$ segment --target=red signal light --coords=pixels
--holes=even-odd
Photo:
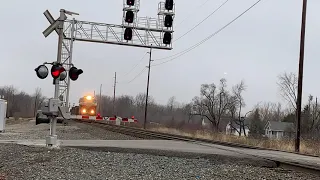
[[[132,6],[134,6],[135,1],[133,0],[127,0],[127,5]]]
[[[65,72],[65,68],[60,64],[56,64],[58,65],[53,65],[51,69],[51,74],[54,79],[56,79],[60,77],[61,73]]]
[[[129,23],[133,23],[134,16],[134,12],[130,10],[131,11],[127,11],[126,13],[125,22]]]
[[[83,70],[82,69],[78,69],[75,67],[71,67],[73,68],[70,68],[69,72],[69,76],[71,80],[76,81],[78,79],[79,75],[83,73]]]

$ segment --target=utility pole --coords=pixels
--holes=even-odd
[[[146,97],[145,110],[144,125],[144,129],[146,129],[147,115],[148,99],[149,93],[149,89],[150,73],[151,68],[152,54],[152,48],[150,48],[150,50],[149,54],[150,54],[149,58],[148,73],[147,88]]]
[[[302,96],[303,76],[304,60],[305,34],[306,20],[307,4],[307,0],[303,0],[302,16],[301,31],[300,50],[299,66],[298,85],[297,104],[297,110],[296,114],[297,118],[296,129],[295,150],[297,152],[301,151],[300,150],[300,138],[301,130],[300,132],[301,124],[301,112]]]
[[[99,112],[101,115],[101,99],[102,101],[101,97],[102,98],[101,94],[102,88],[102,83],[100,86],[100,92],[99,105]]]
[[[116,92],[116,88],[117,78],[116,73],[115,71],[114,84],[114,90],[113,103],[113,115],[115,115],[115,104]]]

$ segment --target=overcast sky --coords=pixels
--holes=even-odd
[[[211,39],[197,48],[183,56],[173,61],[151,69],[150,95],[154,97],[158,103],[167,103],[169,97],[175,96],[178,101],[187,103],[195,96],[199,95],[200,85],[204,83],[219,83],[219,79],[226,78],[230,87],[244,79],[247,86],[247,90],[244,95],[247,106],[246,111],[250,110],[257,103],[261,101],[282,102],[277,85],[277,76],[283,72],[297,72],[298,66],[302,0],[264,0],[233,24]],[[57,52],[57,34],[52,34],[47,38],[43,38],[42,31],[50,25],[42,13],[47,9],[57,18],[61,8],[80,13],[75,19],[82,20],[115,24],[121,24],[122,16],[122,0],[94,0],[90,1],[78,0],[57,0],[53,1],[43,0],[6,0],[1,3],[0,10],[1,31],[0,56],[0,73],[1,77],[0,86],[12,85],[28,93],[33,93],[36,87],[41,87],[45,96],[52,97],[54,88],[51,77],[41,81],[36,76],[34,68],[45,61],[55,61]],[[77,102],[79,97],[85,93],[99,90],[99,85],[103,84],[103,94],[113,95],[113,81],[114,71],[118,73],[118,82],[128,82],[140,72],[147,64],[148,57],[129,75],[124,76],[144,55],[149,49],[80,42],[75,42],[73,63],[84,70],[78,81],[72,83],[71,92],[71,102]],[[320,95],[319,87],[320,45],[320,0],[309,0],[306,39],[305,73],[304,80],[304,102],[310,93],[316,96]],[[225,6],[196,29],[175,43],[172,51],[155,50],[152,58],[157,59],[180,52],[198,42],[223,26],[253,4],[257,0],[230,0]],[[203,19],[226,0],[209,0],[203,7],[198,7],[207,0],[176,0],[175,32],[173,37],[179,37]],[[132,95],[146,91],[147,70],[130,84],[118,83],[117,95],[125,94]],[[156,17],[158,0],[141,0],[141,9],[138,16],[147,16]],[[185,17],[191,17],[184,22]]]

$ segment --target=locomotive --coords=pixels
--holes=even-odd
[[[96,116],[97,114],[96,109],[97,111],[97,103],[96,98],[90,95],[82,97],[79,100],[79,106],[76,106],[72,107],[71,112],[72,115],[81,115]]]

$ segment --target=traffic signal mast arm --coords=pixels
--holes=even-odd
[[[69,32],[66,39],[70,40],[73,39],[77,41],[89,42],[110,44],[117,45],[121,45],[137,47],[148,48],[152,47],[154,49],[169,50],[173,49],[171,45],[167,45],[162,43],[162,34],[166,32],[173,33],[173,30],[162,29],[142,27],[138,26],[134,27],[127,25],[120,25],[101,23],[95,22],[66,20],[66,25],[67,29],[65,31],[71,32],[71,27],[72,23],[75,23],[74,26],[75,27],[74,32],[76,32],[72,38]],[[129,40],[129,42],[120,35],[125,31],[126,28],[131,28],[133,37],[135,36],[134,42]]]

